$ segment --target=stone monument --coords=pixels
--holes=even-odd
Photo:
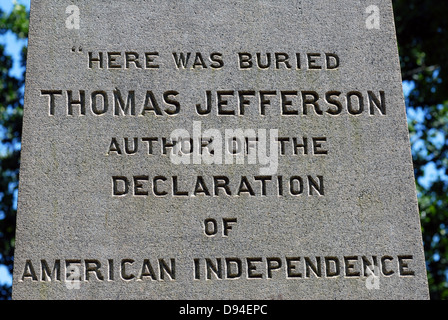
[[[254,1],[170,0],[102,1],[74,0],[32,1],[26,86],[13,291],[13,299],[428,299],[427,281],[391,1],[267,0]]]

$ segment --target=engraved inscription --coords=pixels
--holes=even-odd
[[[303,176],[298,175],[289,177],[277,176],[254,176],[252,177],[242,176],[235,181],[226,176],[218,176],[208,177],[198,176],[191,180],[186,181],[178,176],[173,176],[169,177],[162,175],[151,176],[147,175],[137,175],[132,177],[120,176],[113,176],[111,180],[112,190],[112,196],[119,197],[134,195],[132,196],[157,197],[176,196],[185,197],[208,196],[212,197],[223,196],[299,196],[303,195],[312,196],[325,196],[324,177],[319,175],[313,176],[309,175]]]
[[[56,259],[52,261],[45,259],[39,261],[28,259],[21,264],[22,271],[19,281],[42,282],[63,282],[74,279],[71,273],[72,267],[76,266],[79,271],[79,281],[85,282],[98,281],[158,281],[171,282],[180,280],[178,269],[187,268],[193,271],[191,275],[192,279],[197,280],[272,279],[284,278],[290,280],[329,278],[366,278],[372,275],[372,268],[378,272],[375,276],[390,277],[394,276],[405,277],[415,277],[415,272],[413,268],[414,259],[412,255],[405,254],[396,256],[388,255],[377,256],[373,255],[321,256],[274,256],[262,257],[258,256],[242,257],[213,257],[195,258],[180,265],[176,258],[147,258],[138,260],[130,258],[116,259]]]

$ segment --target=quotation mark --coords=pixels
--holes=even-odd
[[[66,28],[71,30],[74,29],[80,29],[80,11],[78,6],[74,5],[68,5],[66,9],[66,14],[69,14],[65,22],[66,26]]]
[[[366,20],[366,28],[370,30],[375,29],[380,29],[380,11],[378,6],[374,5],[369,5],[366,9],[365,13],[369,14],[369,15]]]

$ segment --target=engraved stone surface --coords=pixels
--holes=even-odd
[[[70,1],[40,0],[31,3],[31,14],[13,292],[13,299],[427,299],[428,290],[391,0],[364,1],[295,0],[221,1],[201,0]]]

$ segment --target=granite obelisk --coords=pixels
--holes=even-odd
[[[131,1],[44,0],[32,2],[26,85],[13,290],[13,299],[428,299],[428,287],[391,1],[266,0],[254,1],[213,0]]]

